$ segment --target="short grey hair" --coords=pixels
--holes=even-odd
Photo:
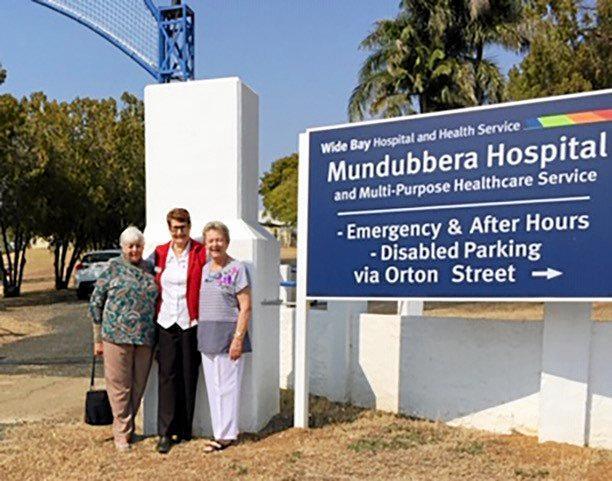
[[[230,242],[230,235],[228,227],[223,223],[219,221],[211,221],[206,224],[203,230],[203,238],[205,239],[207,232],[211,230],[216,230],[223,233],[228,243]]]
[[[128,226],[121,234],[119,240],[120,244],[122,247],[127,245],[136,243],[137,244],[144,245],[145,240],[143,234],[137,227],[133,226]]]

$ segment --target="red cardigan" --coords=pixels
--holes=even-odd
[[[206,262],[206,250],[203,244],[190,238],[191,245],[188,260],[186,295],[187,306],[190,318],[190,325],[198,321],[199,314],[199,294],[201,282],[202,268]],[[169,243],[157,246],[155,250],[155,280],[158,286],[160,292],[157,308],[158,315],[161,305],[161,276],[165,268],[167,257],[171,243]]]

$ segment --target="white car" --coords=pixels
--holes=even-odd
[[[93,251],[85,254],[80,261],[75,267],[75,280],[77,292],[78,299],[87,299],[92,292],[96,281],[101,273],[105,268],[109,260],[121,255],[121,250],[105,250]]]

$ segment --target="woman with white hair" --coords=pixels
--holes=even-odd
[[[104,355],[104,364],[105,382],[114,419],[113,424],[113,433],[115,445],[118,450],[128,450],[134,430],[134,422],[146,384],[152,360],[152,349],[155,343],[156,331],[155,317],[158,289],[148,264],[143,260],[144,236],[136,227],[129,227],[122,232],[120,239],[122,256],[110,260],[107,267],[101,274],[96,283],[89,306],[89,311],[94,324],[94,355]]]

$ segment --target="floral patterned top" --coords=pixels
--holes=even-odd
[[[117,344],[154,345],[156,333],[155,315],[158,289],[153,276],[147,270],[148,264],[142,262],[141,266],[133,265],[121,256],[110,260],[107,268],[102,272],[95,285],[89,305],[89,312],[94,324],[101,325],[101,340]]]

